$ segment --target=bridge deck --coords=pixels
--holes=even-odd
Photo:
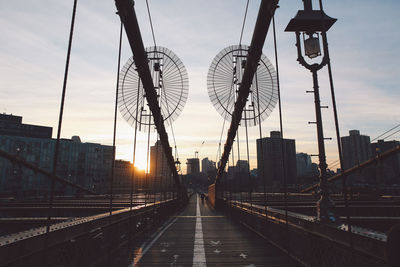
[[[119,266],[127,265],[148,266],[261,266],[301,266],[288,257],[287,255],[255,234],[241,227],[222,214],[211,209],[205,201],[203,204],[198,196],[194,196],[190,200],[189,204],[183,212],[175,216],[158,231],[151,236],[141,247],[133,250],[127,248],[125,253],[114,259]],[[130,257],[128,261],[125,260]]]

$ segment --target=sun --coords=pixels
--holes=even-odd
[[[146,168],[147,162],[146,157],[141,157],[137,155],[136,159],[135,160],[135,167],[139,169],[140,170],[146,170]]]

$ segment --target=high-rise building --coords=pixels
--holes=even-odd
[[[288,184],[294,184],[296,181],[297,170],[296,165],[296,155],[295,140],[289,139],[282,139],[280,131],[271,131],[270,136],[262,139],[257,139],[257,167],[259,179],[259,183],[263,183],[263,179],[265,179],[267,185],[277,187],[281,187],[283,184],[284,174]],[[283,144],[283,154],[282,151],[282,146]]]
[[[152,188],[166,187],[163,185],[170,183],[171,177],[171,171],[165,154],[160,139],[155,144],[155,145],[150,148],[150,174],[147,178],[147,181],[145,181],[146,187],[154,187]]]
[[[312,172],[312,164],[310,155],[309,155],[305,153],[298,153],[296,154],[296,158],[297,176],[300,177],[307,176],[311,174]]]
[[[300,152],[296,154],[297,179],[298,184],[309,184],[318,181],[319,175],[319,169],[317,164],[316,163],[312,163],[311,158],[311,156],[305,153]]]
[[[250,171],[249,166],[249,164],[247,160],[237,160],[235,168],[235,173],[239,174],[242,177],[246,176],[247,178],[248,176]]]
[[[187,174],[196,175],[198,175],[200,172],[199,159],[197,158],[188,158],[186,163],[187,167]]]
[[[204,158],[201,162],[201,172],[205,174],[209,173],[208,172],[216,170],[216,163],[214,161],[207,159],[209,158]]]
[[[154,146],[151,146],[150,151],[150,175],[153,177],[158,176],[169,177],[171,173],[170,169],[168,165],[167,158],[165,155],[160,139],[155,144]]]
[[[350,130],[348,136],[341,137],[342,149],[343,165],[344,171],[352,167],[360,164],[366,161],[372,157],[370,142],[370,137],[365,135],[360,135],[359,130]],[[362,184],[373,180],[373,166],[365,168],[360,172],[356,172],[348,176],[348,185]]]
[[[397,153],[389,157],[381,160],[375,165],[375,177],[374,182],[381,184],[386,184],[391,185],[396,184],[400,184],[400,153]],[[372,156],[375,157],[382,153],[383,153],[400,145],[400,142],[395,140],[391,141],[378,140],[376,143],[371,143],[371,148]]]
[[[365,135],[360,135],[359,130],[350,130],[348,136],[341,137],[343,160],[343,169],[348,169],[365,161],[371,158],[372,154],[370,144],[370,137]]]

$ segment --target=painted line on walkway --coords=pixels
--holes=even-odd
[[[199,196],[197,195],[196,216],[196,223],[195,234],[194,247],[193,262],[193,266],[196,267],[201,267],[206,266],[206,262],[204,244],[201,216],[199,202]]]
[[[158,233],[149,243],[145,242],[139,249],[137,254],[134,259],[134,262],[128,266],[131,267],[136,266],[143,257],[147,252],[161,236],[170,226],[176,222],[178,218],[175,218],[167,225],[158,232]]]
[[[204,215],[206,216],[173,216],[171,217],[178,218],[226,218],[226,216],[210,216]]]

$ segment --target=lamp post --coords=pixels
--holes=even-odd
[[[334,204],[330,198],[329,193],[329,189],[327,179],[327,165],[326,160],[323,129],[320,100],[318,80],[317,72],[329,62],[329,57],[326,34],[329,29],[337,20],[328,16],[321,10],[312,10],[312,0],[303,0],[304,6],[304,10],[299,10],[295,17],[291,19],[285,30],[288,32],[295,32],[296,36],[296,44],[298,56],[297,61],[312,73],[313,81],[313,89],[315,106],[317,133],[319,155],[320,181],[320,193],[321,197],[317,203],[317,216],[318,220],[323,222],[336,220],[334,214]],[[301,39],[301,35],[303,36],[304,54],[311,59],[321,56],[321,52],[319,36],[322,36],[323,57],[320,63],[309,64],[304,58],[302,54]]]

